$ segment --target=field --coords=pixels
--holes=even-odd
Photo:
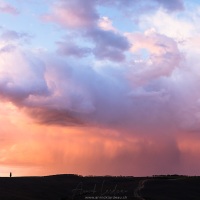
[[[125,177],[121,176],[117,177],[105,176],[92,176],[86,177],[67,174],[69,175],[56,175],[41,177],[14,177],[10,178],[6,177],[0,177],[0,200],[61,200],[76,199],[122,199],[155,200],[191,200],[200,199],[200,177],[192,177],[175,175],[146,177]]]

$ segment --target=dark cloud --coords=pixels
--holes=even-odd
[[[62,55],[68,56],[83,57],[87,56],[90,52],[91,54],[91,49],[89,48],[84,47],[80,47],[74,43],[70,42],[57,42],[58,48],[57,52]]]
[[[97,0],[98,4],[105,6],[116,6],[122,10],[123,12],[123,10],[127,11],[127,10],[131,11],[136,10],[138,9],[140,13],[142,11],[143,13],[146,9],[146,12],[148,12],[151,10],[152,10],[156,9],[157,5],[155,5],[155,3],[161,6],[169,11],[183,10],[184,8],[184,2],[181,0],[143,0],[134,0],[136,1],[130,0],[125,1],[121,0],[99,0],[99,1]]]
[[[155,1],[162,5],[163,7],[170,11],[183,10],[184,8],[184,4],[183,0],[153,0]]]
[[[112,31],[107,31],[99,29],[92,29],[94,30],[89,30],[86,35],[89,39],[93,39],[92,40],[95,45],[93,52],[96,57],[100,59],[107,59],[113,61],[120,62],[118,61],[123,61],[125,58],[124,52],[128,50],[130,46],[128,40],[123,36],[117,33],[115,33]]]
[[[70,111],[58,109],[58,110],[53,109],[49,108],[45,109],[46,108],[32,108],[30,107],[29,109],[25,109],[28,114],[35,119],[36,122],[40,124],[51,125],[67,126],[87,126],[81,120],[77,113]]]

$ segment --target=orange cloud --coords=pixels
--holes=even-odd
[[[72,173],[86,175],[127,175],[140,176],[144,175],[176,173],[194,174],[199,166],[199,156],[200,148],[199,141],[192,137],[184,136],[174,133],[173,137],[166,134],[160,135],[148,133],[149,135],[131,134],[120,132],[116,130],[97,127],[65,127],[52,125],[52,126],[41,125],[34,122],[16,107],[10,103],[0,103],[0,123],[5,125],[1,126],[0,139],[0,143],[1,147],[0,154],[1,176],[7,176],[11,170],[15,176],[30,175],[43,175],[65,173]]]

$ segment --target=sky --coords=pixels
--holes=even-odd
[[[15,176],[40,176],[52,174],[108,175],[148,176],[166,174],[200,175],[200,56],[200,0],[194,0],[25,0],[0,0],[0,172],[0,176],[9,176],[10,171]]]

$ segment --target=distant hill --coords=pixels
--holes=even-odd
[[[14,177],[10,178],[4,177],[0,177],[0,200],[50,200],[95,199],[124,199],[157,200],[200,200],[200,177],[191,177],[175,175],[164,175],[148,177],[126,177],[122,176],[118,177],[106,176],[89,176],[85,177],[72,174],[64,174],[60,175],[55,175],[40,177]]]

